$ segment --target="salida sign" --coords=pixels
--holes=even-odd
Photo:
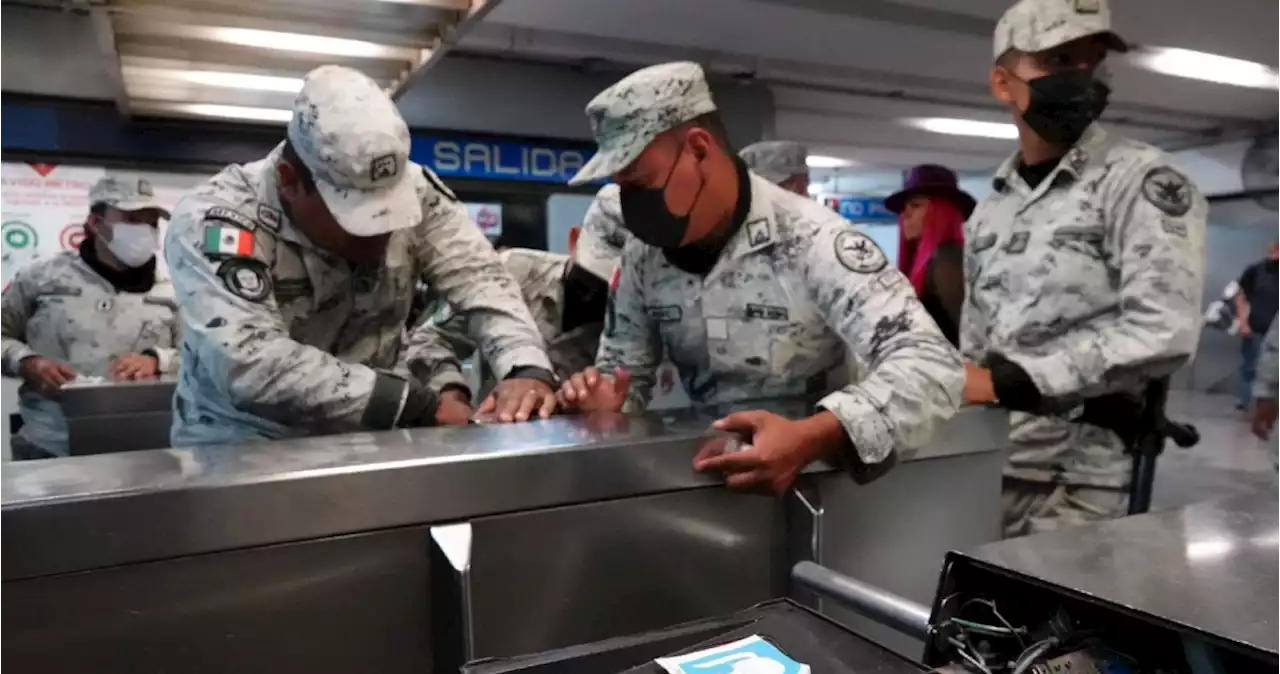
[[[583,149],[552,143],[547,144],[500,140],[440,138],[428,136],[414,136],[411,159],[429,167],[441,176],[479,179],[565,183],[583,166],[593,153]]]

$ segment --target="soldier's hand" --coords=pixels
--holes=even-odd
[[[603,375],[596,367],[587,367],[584,371],[574,374],[565,381],[557,395],[563,408],[586,412],[620,412],[626,400],[630,384],[630,373],[621,368],[616,368],[612,376]]]
[[[1248,338],[1252,336],[1253,332],[1247,320],[1237,321],[1238,329],[1238,335],[1242,338]]]
[[[494,418],[504,423],[527,421],[536,413],[539,418],[547,420],[555,410],[557,399],[550,386],[540,380],[520,378],[512,378],[500,382],[492,393],[487,397],[478,410],[478,414]]]
[[[754,410],[732,414],[713,423],[713,428],[743,437],[746,444],[737,451],[725,452],[732,439],[727,437],[715,438],[705,443],[694,460],[693,467],[696,472],[718,471],[724,474],[726,485],[733,489],[773,494],[784,493],[803,468],[826,453],[828,444],[812,431],[811,420],[793,421],[766,411]]]
[[[437,425],[465,425],[469,423],[473,411],[466,396],[458,390],[448,390],[441,394],[439,405],[436,411],[435,420]]]
[[[158,377],[159,366],[158,359],[149,355],[131,353],[114,358],[109,365],[108,376],[112,381],[123,381],[153,379]]]
[[[19,365],[19,375],[40,393],[47,396],[54,394],[64,385],[76,377],[76,373],[69,365],[39,356],[29,356],[21,361]]]
[[[965,379],[963,389],[963,400],[965,404],[988,404],[996,402],[994,387],[990,370],[978,366],[970,361],[965,361]]]
[[[1269,439],[1274,428],[1280,408],[1277,398],[1256,398],[1255,403],[1254,414],[1251,426],[1254,435],[1263,440]]]

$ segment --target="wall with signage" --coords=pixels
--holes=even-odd
[[[88,193],[93,184],[109,171],[101,166],[83,166],[48,163],[2,162],[0,169],[0,282],[7,284],[17,269],[63,250],[75,250],[83,238],[83,225],[89,209]],[[147,179],[153,184],[159,204],[172,208],[183,195],[209,178],[209,174],[153,171],[112,171],[113,174]],[[465,203],[470,217],[491,241],[502,233],[502,205],[494,203]],[[158,267],[162,277],[168,275],[161,256]]]

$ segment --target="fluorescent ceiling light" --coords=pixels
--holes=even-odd
[[[835,157],[820,155],[808,155],[806,159],[806,165],[810,168],[839,168],[851,166],[855,162]]]
[[[174,72],[178,78],[194,84],[217,87],[288,93],[296,93],[303,87],[303,78],[261,75],[227,72],[189,70]]]
[[[177,104],[164,107],[173,111],[202,116],[274,122],[288,122],[292,116],[292,111],[285,109],[212,104]]]
[[[1009,123],[998,123],[964,119],[950,118],[918,118],[905,120],[907,124],[926,131],[942,134],[979,137],[1002,139],[1018,139],[1018,133],[1016,125]]]
[[[303,78],[261,75],[219,71],[193,70],[173,68],[139,66],[125,64],[122,68],[126,78],[137,81],[152,78],[158,78],[173,81],[206,86],[272,92],[297,93],[303,85]]]
[[[361,40],[254,29],[227,27],[214,27],[209,29],[209,36],[214,40],[239,45],[279,50],[352,57],[375,58],[398,58],[403,55],[404,49]]]
[[[1137,66],[1162,74],[1236,86],[1266,89],[1280,89],[1280,73],[1275,69],[1263,64],[1214,54],[1179,48],[1153,47],[1143,47],[1129,55],[1129,60]]]

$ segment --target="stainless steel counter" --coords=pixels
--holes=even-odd
[[[173,670],[212,672],[279,667],[317,671],[431,672],[456,670],[457,659],[536,652],[730,612],[789,592],[788,573],[796,558],[811,559],[917,600],[931,595],[945,550],[993,539],[998,531],[999,474],[1005,430],[1003,415],[987,410],[965,411],[942,430],[935,445],[900,457],[898,466],[877,482],[861,485],[821,464],[810,467],[799,496],[774,499],[727,492],[717,480],[692,473],[691,458],[710,435],[709,423],[729,408],[565,418],[527,424],[344,435],[280,442],[137,452],[11,464],[0,475],[3,556],[5,664],[51,672]],[[751,404],[796,417],[809,411],[803,403]],[[917,654],[920,647],[908,644],[897,652]],[[937,504],[966,503],[963,510]]]
[[[1275,654],[1277,650],[1277,618],[1280,527],[1276,492],[1193,505],[1184,509],[1160,512],[981,546],[964,554],[980,562],[1027,576],[1210,635]]]
[[[172,414],[172,402],[177,382],[170,380],[151,381],[78,384],[66,386],[56,398],[67,420],[69,449],[72,456],[168,448]]]
[[[629,417],[621,415],[566,416],[534,423],[353,434],[271,442],[148,451],[9,464],[0,476],[4,541],[23,553],[3,556],[3,580],[407,525],[469,519],[489,515],[716,485],[717,480],[691,472],[691,461],[701,443],[712,435],[708,424],[726,411],[723,407]],[[985,439],[978,442],[941,441],[902,460],[909,461],[994,449]],[[974,433],[993,425],[977,423],[980,411],[962,413],[955,423],[972,425]],[[770,403],[779,413],[802,413],[803,403]],[[830,472],[829,466],[815,463],[807,472]]]

